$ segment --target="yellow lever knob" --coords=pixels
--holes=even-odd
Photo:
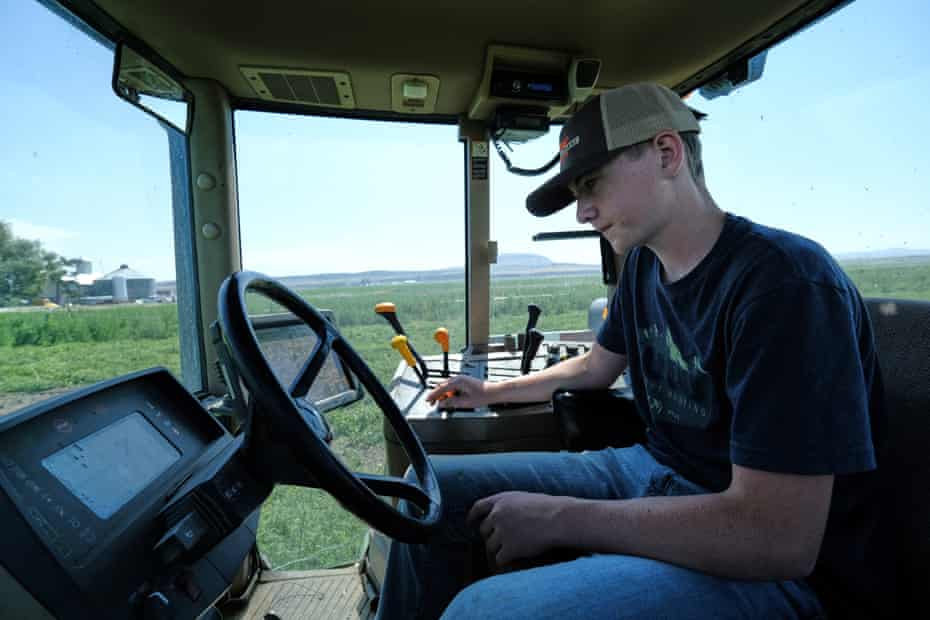
[[[396,307],[394,303],[390,302],[382,302],[377,304],[376,304],[374,309],[376,313],[380,314],[389,313],[396,313]]]
[[[433,335],[434,340],[439,343],[443,351],[447,353],[449,350],[449,331],[445,328],[441,327],[436,329]]]
[[[400,353],[410,367],[415,369],[416,365],[416,361],[409,347],[407,336],[397,335],[391,339],[391,346]]]

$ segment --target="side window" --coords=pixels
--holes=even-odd
[[[114,52],[36,2],[7,3],[0,25],[0,115],[4,144],[0,154],[0,181],[3,187],[3,205],[0,214],[0,413],[6,413],[36,400],[125,373],[154,366],[164,366],[181,376],[176,296],[171,171],[168,135],[157,121],[117,98],[110,87]]]
[[[709,189],[722,209],[815,239],[837,258],[864,296],[930,299],[930,216],[925,189],[930,160],[926,144],[930,123],[925,107],[930,94],[930,53],[925,42],[926,6],[920,3],[898,3],[891,10],[877,0],[860,0],[768,51],[763,78],[728,96],[708,100],[695,93],[688,103],[709,114],[703,125],[704,162]]]

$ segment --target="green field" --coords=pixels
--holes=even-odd
[[[864,297],[885,297],[930,300],[930,257],[907,257],[903,258],[866,261],[850,261],[843,264],[843,268],[852,279]]]
[[[0,412],[5,399],[18,405],[56,389],[80,386],[158,364],[179,374],[178,320],[176,305],[168,304],[0,313]],[[311,289],[302,293],[316,306],[333,310],[340,330],[385,384],[391,377],[400,359],[388,344],[393,333],[387,323],[373,313],[373,306],[382,300],[396,303],[403,326],[422,355],[431,355],[440,351],[431,336],[438,325],[448,327],[454,351],[464,343],[464,284],[456,283]],[[330,566],[358,559],[367,528],[321,491],[280,486],[264,506],[258,542],[274,567],[304,569]],[[597,277],[560,279],[504,280],[492,285],[492,333],[515,333],[525,327],[527,303],[536,303],[544,309],[539,326],[543,331],[585,328],[590,300],[606,294]],[[367,398],[359,403],[327,414],[336,434],[335,449],[350,467],[380,474],[385,468],[380,414]],[[849,263],[845,267],[865,296],[930,299],[930,261],[891,260],[868,263]],[[271,311],[275,308],[254,306],[256,310]]]
[[[176,372],[179,368],[177,307],[173,304],[113,306],[0,313],[0,392],[36,392],[53,388],[83,385],[151,365],[163,365]],[[399,358],[389,345],[393,333],[387,323],[372,311],[375,303],[393,300],[404,327],[422,355],[439,352],[431,334],[441,325],[449,330],[453,350],[463,346],[465,324],[464,285],[460,283],[427,284],[315,289],[301,293],[317,307],[332,310],[345,337],[371,363],[381,380],[389,379]],[[607,293],[596,277],[564,279],[509,280],[492,286],[492,332],[505,333],[524,329],[527,303],[536,302],[545,310],[539,325],[544,331],[585,327],[589,302]],[[277,306],[250,299],[250,309],[256,313],[281,311]]]

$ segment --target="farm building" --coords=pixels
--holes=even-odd
[[[123,303],[153,298],[156,291],[156,280],[131,269],[124,263],[120,268],[97,279],[92,283],[86,298],[82,298],[82,302],[97,303],[106,302]]]

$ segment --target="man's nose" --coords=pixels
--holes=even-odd
[[[577,199],[576,214],[576,219],[579,224],[585,224],[593,220],[596,215],[596,211],[590,197],[582,195]]]

